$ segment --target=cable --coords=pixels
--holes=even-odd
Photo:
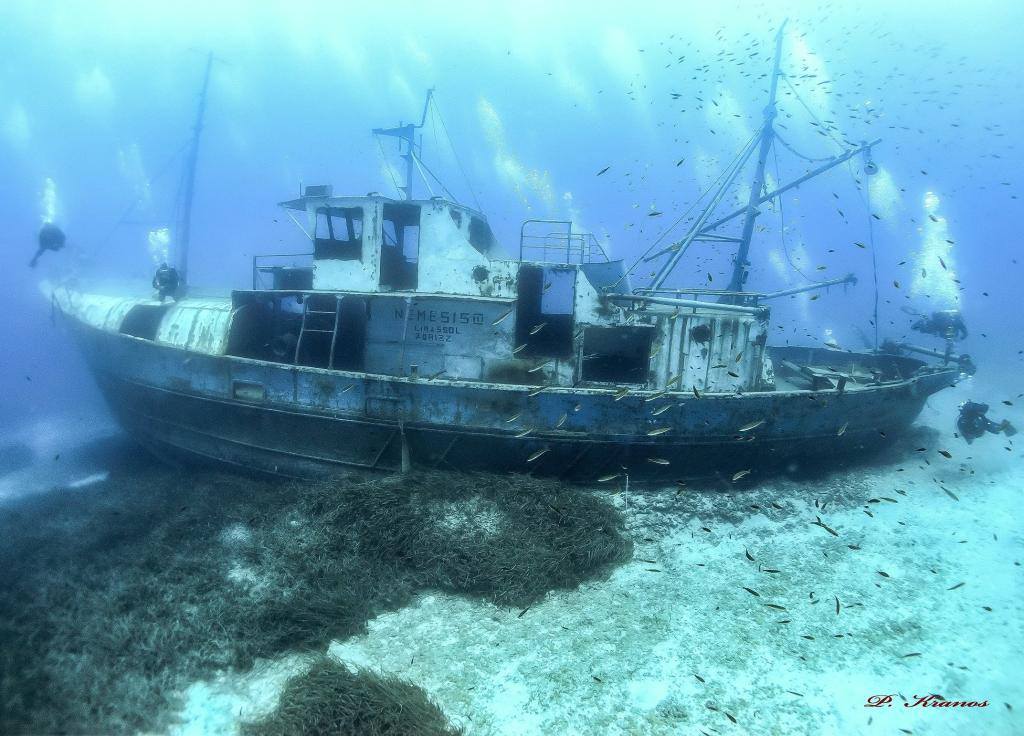
[[[130,215],[134,212],[136,208],[146,197],[140,196],[133,201],[125,210],[117,221],[98,244],[93,247],[89,255],[90,259],[94,258],[100,251],[108,245],[114,234],[125,222]],[[182,146],[169,157],[155,175],[148,180],[147,185],[151,185],[163,176],[178,157],[184,150],[190,144],[191,140],[187,140]]]
[[[783,198],[780,194],[777,198],[779,210],[781,228],[780,233],[780,237],[786,259],[791,268],[807,281],[814,283],[822,283],[820,281],[813,279],[808,276],[799,268],[794,263],[789,252],[785,234],[785,223],[783,202]],[[777,180],[781,181],[780,171],[778,161],[777,152],[773,147],[772,152],[774,160]]]
[[[871,205],[870,184],[870,179],[868,179],[865,186],[866,192],[867,214],[869,233],[869,240],[871,248],[874,288],[873,324],[874,322],[874,341],[875,349],[877,352],[879,345],[879,336],[878,309],[879,297],[878,280],[877,259],[873,231],[873,218]]]
[[[395,189],[400,197],[402,194],[402,190],[397,183],[392,166],[388,161],[379,136],[373,136],[378,144],[378,145],[382,159],[387,169],[390,178]]]
[[[431,99],[432,107],[435,113],[451,149],[457,164],[470,191],[477,210],[482,212],[482,209],[473,186],[464,167],[445,124],[438,105],[436,101],[436,94]]]

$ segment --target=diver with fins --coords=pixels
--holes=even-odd
[[[1000,422],[995,422],[987,417],[989,405],[969,400],[960,405],[960,411],[956,426],[961,437],[969,444],[987,433],[998,434],[1003,434],[1009,437],[1015,435],[1017,431],[1011,423],[1005,419]]]
[[[41,228],[38,235],[38,247],[37,251],[29,263],[30,268],[35,268],[41,255],[47,251],[59,251],[65,246],[66,236],[58,226],[51,222],[47,222]]]

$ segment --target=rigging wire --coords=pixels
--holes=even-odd
[[[99,243],[92,248],[89,258],[93,258],[108,245],[116,231],[125,223],[127,219],[144,200],[145,196],[139,196],[127,207],[119,218]],[[191,142],[191,139],[184,142],[165,162],[153,177],[146,182],[148,187],[161,178]]]
[[[733,182],[746,163],[753,151],[760,134],[756,132],[744,147],[717,178],[713,184],[705,190],[691,206],[690,209],[713,189],[717,190],[713,198],[704,208],[683,239],[655,254],[648,256],[651,250],[667,235],[668,231],[663,232],[649,248],[631,265],[629,269],[609,287],[613,288],[632,273],[641,262],[649,262],[666,254],[672,254],[668,260],[655,275],[654,284],[659,284],[673,272],[686,251],[702,232],[707,220],[724,198]],[[686,215],[685,211],[676,222]]]
[[[871,249],[874,291],[873,310],[874,342],[874,347],[877,352],[879,346],[879,338],[878,309],[879,297],[878,278],[877,259],[873,231],[873,218],[871,206],[870,183],[870,179],[865,183],[867,211],[868,215],[869,241]]]
[[[445,124],[438,105],[436,101],[436,94],[431,99],[431,109],[436,116],[447,139],[457,164],[469,190],[478,211],[482,211],[482,209],[474,188],[464,167]]]
[[[870,180],[866,179],[863,193],[861,189],[860,182],[853,170],[852,162],[848,160],[846,164],[855,183],[855,187],[861,199],[865,204],[867,212],[868,229],[872,260],[873,282],[873,309],[874,347],[877,352],[879,345],[879,334],[878,311],[879,296],[877,256],[874,238],[873,217],[870,190]],[[807,112],[819,125],[825,132],[828,137],[841,147],[845,149],[845,144],[834,136],[829,128],[822,123],[802,98],[788,79],[783,77],[797,99]],[[793,149],[783,142],[787,148]]]
[[[785,233],[785,219],[783,201],[783,195],[777,197],[780,219],[780,239],[783,247],[783,251],[787,261],[791,268],[807,281],[814,283],[822,283],[821,281],[813,279],[805,274],[794,262],[789,251]],[[775,166],[776,180],[781,181],[780,170],[778,160],[777,151],[773,148],[772,150]]]
[[[400,197],[402,192],[402,191],[398,184],[394,174],[393,168],[388,160],[379,136],[374,135],[374,137],[378,145],[382,160],[385,165],[393,185]]]

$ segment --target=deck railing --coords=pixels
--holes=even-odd
[[[547,263],[581,264],[595,262],[608,262],[609,258],[601,245],[593,234],[573,231],[571,221],[532,219],[524,221],[521,227],[519,261],[528,260]],[[524,258],[528,252],[536,253],[540,251],[540,257]]]

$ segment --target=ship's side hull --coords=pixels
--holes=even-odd
[[[259,471],[312,478],[349,467],[397,470],[404,465],[527,472],[583,480],[624,473],[637,478],[677,478],[716,472],[728,475],[789,461],[837,460],[843,456],[859,455],[907,429],[919,413],[927,396],[955,381],[954,372],[935,372],[875,386],[845,390],[757,392],[743,395],[625,394],[593,389],[548,389],[538,393],[532,387],[468,382],[416,380],[283,365],[224,356],[196,354],[75,323],[83,348],[109,405],[129,433],[151,447]]]

